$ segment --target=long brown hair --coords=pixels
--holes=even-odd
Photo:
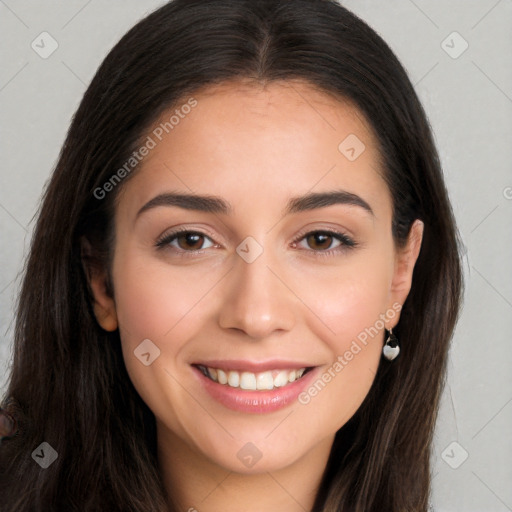
[[[381,364],[371,390],[355,415],[337,433],[313,510],[331,512],[427,511],[430,488],[430,450],[446,368],[447,353],[460,307],[463,287],[459,237],[428,121],[406,73],[386,43],[363,21],[332,0],[176,0],[161,7],[134,26],[109,53],[90,84],[73,119],[53,175],[45,191],[27,262],[17,309],[13,362],[3,406],[17,422],[18,434],[4,439],[0,447],[0,493],[3,511],[166,511],[166,498],[157,465],[155,418],[131,383],[123,361],[119,332],[104,332],[95,321],[83,263],[82,236],[88,239],[93,250],[85,264],[109,267],[114,238],[113,221],[115,202],[123,183],[100,200],[94,193],[121,167],[160,113],[201,88],[229,80],[251,80],[257,83],[296,79],[306,81],[323,91],[352,101],[367,118],[377,137],[385,176],[393,199],[392,234],[397,246],[403,246],[414,219],[421,219],[425,226],[421,250],[415,267],[411,289],[395,332],[402,345],[402,356],[391,364]],[[59,454],[51,466],[43,470],[33,459],[32,452],[45,441]]]

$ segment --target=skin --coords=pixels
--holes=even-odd
[[[282,359],[306,361],[327,371],[338,356],[345,353],[359,334],[385,315],[387,330],[399,322],[399,311],[390,318],[386,312],[403,304],[410,290],[413,270],[421,245],[423,223],[415,221],[406,247],[398,251],[391,234],[392,198],[379,170],[376,140],[361,114],[349,102],[341,102],[302,82],[283,82],[265,86],[229,83],[194,94],[198,104],[150,153],[121,191],[115,214],[116,239],[112,271],[114,298],[105,293],[105,273],[91,275],[97,320],[105,330],[120,329],[125,364],[133,384],[157,418],[158,456],[165,486],[182,510],[215,511],[310,510],[336,433],[356,411],[368,393],[382,359],[383,329],[306,405],[295,402],[281,410],[263,414],[236,413],[213,400],[196,382],[190,364],[200,359]],[[229,215],[186,210],[175,206],[158,206],[136,216],[140,208],[156,195],[171,191],[219,196],[233,206]],[[373,216],[359,206],[338,204],[283,216],[282,212],[289,198],[312,192],[326,192],[341,189],[358,195],[372,207]],[[207,235],[191,247],[183,237],[160,251],[154,246],[160,236],[180,226]],[[321,243],[305,234],[332,228],[353,238],[359,245],[349,249],[332,237]],[[253,263],[246,263],[235,250],[247,236],[253,237],[264,251]],[[160,349],[160,356],[146,367],[133,354],[143,339],[149,339]],[[349,134],[356,134],[366,149],[352,162],[337,147]],[[244,467],[236,453],[250,441],[263,455],[252,468]]]

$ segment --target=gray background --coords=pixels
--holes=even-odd
[[[512,344],[509,339],[512,326],[512,231],[511,227],[512,207],[512,0],[451,1],[437,0],[349,0],[342,3],[365,19],[391,46],[406,67],[430,118],[444,167],[449,192],[466,249],[465,273],[467,286],[464,309],[456,331],[450,355],[449,376],[436,431],[433,490],[433,505],[437,511],[463,511],[496,512],[512,511],[512,373]],[[28,249],[35,214],[43,188],[55,164],[71,118],[91,78],[108,51],[130,27],[146,13],[161,5],[162,1],[56,1],[0,0],[1,59],[0,82],[1,133],[0,214],[1,237],[0,254],[0,392],[4,391],[11,354],[13,327],[13,304],[20,281],[20,270]],[[42,46],[40,34],[46,30],[59,46],[48,58],[43,58],[30,47],[33,41]],[[52,48],[46,35],[41,51]]]

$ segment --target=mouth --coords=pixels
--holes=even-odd
[[[297,402],[299,394],[310,385],[321,370],[321,366],[309,366],[303,362],[292,363],[288,361],[280,360],[261,362],[253,362],[245,360],[215,361],[211,360],[192,363],[191,366],[200,386],[207,395],[222,406],[237,412],[258,414],[271,413],[292,405]]]
[[[193,364],[205,377],[218,384],[232,388],[250,391],[270,391],[279,388],[285,387],[301,379],[315,367],[305,367],[289,369],[278,368],[257,372],[242,370],[231,369],[231,370],[197,364]]]

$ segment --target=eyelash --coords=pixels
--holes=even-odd
[[[309,252],[313,252],[315,256],[324,257],[333,256],[340,252],[350,250],[358,246],[357,242],[345,234],[334,230],[325,229],[310,231],[299,235],[292,243],[294,245],[312,235],[317,234],[321,234],[330,236],[339,241],[341,245],[333,249],[323,250],[305,249]],[[177,239],[178,235],[183,234],[192,234],[206,237],[212,239],[211,235],[198,231],[182,228],[165,234],[156,241],[155,246],[159,251],[170,247],[170,243]],[[203,249],[193,250],[189,251],[172,247],[172,250],[184,257],[192,257],[196,254],[202,254]]]

